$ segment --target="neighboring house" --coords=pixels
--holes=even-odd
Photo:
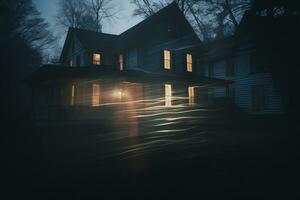
[[[247,23],[243,19],[240,31],[234,36],[206,44],[202,43],[185,17],[178,7],[176,3],[172,3],[155,14],[119,35],[115,35],[71,28],[69,29],[60,59],[61,65],[45,65],[30,76],[35,98],[34,102],[39,118],[53,118],[62,109],[65,114],[62,118],[72,118],[74,114],[74,108],[98,110],[106,105],[110,106],[123,102],[130,102],[130,109],[155,105],[164,107],[185,106],[209,106],[219,99],[231,99],[239,107],[247,113],[278,113],[282,111],[281,101],[272,84],[271,76],[264,64],[256,63],[264,60],[257,57],[259,49],[252,40],[245,36],[243,28]],[[85,116],[82,112],[76,115],[94,118],[100,114],[88,112]]]
[[[202,59],[202,68],[204,75],[213,78],[231,80],[234,82],[229,87],[219,88],[216,89],[210,93],[210,98],[228,97],[245,112],[253,114],[277,114],[282,113],[284,109],[280,95],[274,86],[270,67],[270,57],[268,52],[263,51],[257,39],[259,36],[260,32],[267,24],[264,18],[246,13],[235,35],[221,40],[214,41],[204,45],[205,52],[200,56]]]

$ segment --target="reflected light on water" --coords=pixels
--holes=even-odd
[[[206,134],[203,127],[209,115],[212,110],[203,104],[199,103],[198,99],[199,94],[194,86],[169,84],[154,84],[150,85],[126,83],[104,82],[98,80],[94,82],[90,81],[83,83],[74,83],[64,90],[66,95],[65,101],[69,105],[69,109],[63,117],[69,114],[75,116],[75,120],[88,117],[87,124],[87,133],[94,128],[96,132],[95,137],[100,138],[104,141],[112,140],[113,152],[104,152],[108,156],[118,156],[124,159],[131,159],[132,165],[137,169],[141,170],[146,166],[146,162],[143,156],[148,153],[164,151],[170,145],[189,147],[201,145],[206,141]],[[89,123],[99,123],[98,127],[89,126]],[[140,159],[132,159],[138,157]]]

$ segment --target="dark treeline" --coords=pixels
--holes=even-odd
[[[136,6],[133,15],[141,16],[146,18],[152,15],[163,7],[174,1],[178,4],[179,7],[193,26],[195,30],[203,41],[208,41],[225,37],[234,34],[237,29],[242,18],[245,12],[250,10],[256,12],[261,12],[261,14],[275,17],[285,15],[292,15],[299,10],[299,3],[295,0],[131,0],[132,4]]]
[[[75,28],[79,28],[98,32],[102,32],[102,29],[104,21],[110,20],[114,18],[117,14],[116,6],[114,0],[84,0],[86,1],[78,0],[60,0],[58,5],[59,7],[58,13],[56,17],[57,25],[61,28],[66,32],[69,27]]]
[[[30,111],[30,91],[26,86],[24,80],[28,74],[41,65],[42,61],[42,51],[50,47],[55,40],[50,31],[48,31],[48,24],[41,18],[39,13],[34,6],[31,0],[0,0],[0,44],[1,58],[0,62],[1,70],[1,109],[2,117],[8,119],[11,117],[27,117]]]
[[[300,97],[298,90],[299,83],[298,82],[300,69],[299,71],[300,64],[299,60],[300,30],[300,2],[292,0],[254,0],[250,14],[257,18],[259,23],[263,25],[262,27],[251,30],[249,30],[249,34],[255,35],[257,47],[260,49],[260,56],[268,57],[269,62],[268,64],[271,71],[275,87],[281,94],[285,108],[286,113],[290,117],[289,120],[296,122],[298,117]]]

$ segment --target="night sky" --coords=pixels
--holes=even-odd
[[[132,16],[133,10],[134,8],[132,4],[130,4],[130,0],[115,0],[116,9],[120,11],[117,15],[119,15],[114,19],[110,22],[105,23],[103,28],[103,32],[108,33],[117,34],[121,33],[131,27],[143,19],[139,18],[141,17],[134,17]],[[50,23],[51,27],[51,29],[55,32],[57,32],[57,27],[55,24],[55,17],[57,14],[58,6],[58,2],[61,0],[33,0],[33,1],[36,5],[42,16],[46,21]],[[65,39],[61,38],[59,38],[63,41]]]

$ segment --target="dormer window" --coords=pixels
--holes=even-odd
[[[171,69],[171,52],[168,50],[164,50],[164,69]]]
[[[97,53],[94,53],[93,56],[93,64],[96,65],[100,65],[101,63],[101,54]]]
[[[189,72],[193,72],[193,63],[192,54],[186,54],[186,61],[187,71]]]
[[[119,63],[120,71],[123,71],[124,69],[124,58],[123,54],[120,54],[119,57]]]

